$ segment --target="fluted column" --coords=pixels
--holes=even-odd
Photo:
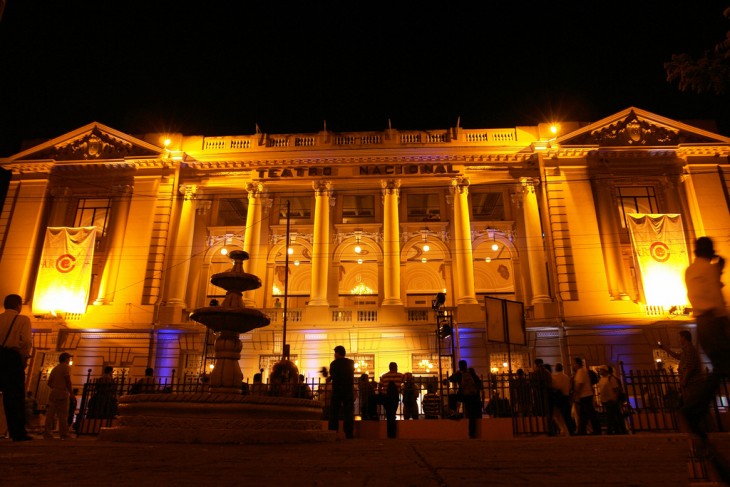
[[[593,181],[596,198],[597,210],[596,214],[602,243],[601,248],[604,258],[610,296],[615,300],[628,299],[628,280],[624,268],[619,236],[620,228],[615,218],[616,199],[612,196],[610,188],[605,188],[605,182],[601,180]]]
[[[399,219],[399,194],[400,180],[388,180],[381,182],[384,211],[383,238],[384,263],[383,268],[383,300],[382,305],[402,305],[400,293],[400,242]]]
[[[124,246],[124,237],[126,230],[130,204],[133,187],[128,185],[115,187],[117,194],[112,203],[110,219],[111,226],[108,232],[108,243],[106,246],[106,260],[97,296],[94,305],[108,304],[114,301],[117,280],[121,262],[122,250]]]
[[[198,188],[194,185],[180,185],[179,192],[184,195],[172,254],[168,276],[168,292],[167,305],[187,307],[185,302],[192,248],[195,213],[194,198]]]
[[[248,195],[248,205],[246,223],[243,246],[243,250],[249,254],[249,260],[244,262],[245,272],[256,275],[260,277],[260,270],[257,264],[266,257],[260,245],[262,221],[262,212],[264,193],[264,187],[263,183],[249,183],[246,188]],[[247,307],[255,307],[255,290],[250,290],[243,293],[243,304]],[[270,293],[271,289],[266,290]]]
[[[313,186],[315,193],[315,203],[312,260],[311,290],[309,306],[329,306],[327,296],[330,254],[330,199],[332,194],[331,181],[314,181]]]
[[[523,208],[525,223],[525,237],[529,266],[529,270],[532,293],[532,304],[551,302],[548,289],[545,252],[536,190],[539,180],[535,178],[521,178],[523,189]]]
[[[73,194],[69,187],[55,187],[50,189],[50,194],[52,197],[52,205],[48,220],[48,227],[67,226],[68,224],[68,213],[70,201]]]
[[[457,266],[455,273],[457,286],[456,299],[456,304],[477,304],[474,281],[474,272],[472,238],[469,213],[468,196],[469,179],[460,177],[453,179],[451,189],[453,197],[454,223],[454,229],[455,237],[454,242],[456,266]]]

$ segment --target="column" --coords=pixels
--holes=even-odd
[[[248,195],[248,205],[245,230],[244,235],[243,250],[249,254],[249,260],[244,262],[244,268],[245,272],[256,275],[261,278],[261,269],[257,264],[267,257],[266,256],[260,245],[262,220],[262,210],[264,194],[264,187],[263,183],[249,183],[246,188]],[[255,307],[255,301],[254,297],[256,290],[250,290],[243,293],[243,304],[247,307]],[[265,291],[267,295],[271,293],[271,288]]]
[[[3,279],[0,283],[1,296],[12,293],[20,294],[28,303],[31,299],[33,287],[41,250],[45,236],[46,223],[43,217],[43,209],[46,202],[48,183],[48,179],[28,180],[22,180],[22,175],[14,173],[10,185],[7,198],[3,209],[7,212],[11,212],[12,218],[6,223],[4,252],[0,256],[0,274],[4,276],[14,276],[13,279]],[[9,195],[16,195],[12,199]]]
[[[116,285],[124,246],[124,241],[133,187],[129,185],[115,187],[116,196],[113,200],[111,208],[110,225],[108,232],[106,250],[106,259],[96,300],[94,305],[108,304],[113,302],[116,289]]]
[[[384,211],[383,232],[383,249],[384,253],[383,276],[383,306],[390,305],[403,305],[400,294],[400,242],[399,219],[399,194],[400,180],[390,180],[381,182]]]
[[[330,254],[330,199],[332,194],[330,181],[316,181],[312,183],[315,191],[315,209],[314,220],[311,289],[309,306],[329,306],[327,296]]]
[[[471,227],[469,214],[468,193],[469,179],[460,177],[452,180],[451,188],[454,208],[454,244],[456,267],[456,304],[477,304],[474,282],[474,270]]]
[[[73,194],[69,187],[52,187],[49,192],[52,197],[52,205],[48,221],[48,226],[51,227],[67,226],[68,222],[67,218],[70,201]]]
[[[174,245],[171,250],[172,255],[169,261],[167,305],[186,307],[185,299],[188,281],[190,257],[192,252],[192,248],[195,213],[194,198],[198,189],[197,185],[180,185],[179,192],[184,195]]]
[[[615,218],[617,203],[612,195],[612,187],[607,185],[602,180],[595,180],[592,184],[596,198],[597,209],[596,214],[601,237],[601,245],[604,258],[610,296],[616,300],[629,299],[627,280],[623,260],[619,235],[621,230]]]
[[[525,224],[525,241],[529,266],[529,270],[532,293],[532,304],[551,302],[548,289],[546,262],[538,203],[536,192],[536,186],[540,183],[538,178],[521,178],[520,181],[523,187],[523,209]]]

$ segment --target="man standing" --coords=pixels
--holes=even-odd
[[[688,388],[702,379],[703,374],[700,356],[698,351],[692,342],[692,337],[689,331],[683,330],[679,332],[679,337],[681,349],[680,353],[669,350],[663,343],[658,346],[672,357],[679,360],[678,371],[682,395],[686,397]]]
[[[329,375],[327,380],[332,382],[332,392],[329,425],[329,430],[338,431],[339,427],[339,420],[340,408],[343,412],[343,425],[345,436],[349,439],[353,438],[354,406],[354,361],[346,357],[346,349],[340,345],[334,348],[335,356],[335,360],[330,363]]]
[[[51,390],[48,400],[48,405],[45,422],[44,439],[52,439],[52,430],[57,419],[60,439],[69,439],[68,413],[69,407],[69,399],[73,392],[69,363],[70,355],[65,352],[60,354],[59,359],[59,364],[52,369],[49,376],[47,385]]]
[[[594,399],[594,393],[590,378],[581,358],[575,357],[573,366],[574,370],[573,383],[573,400],[577,404],[579,412],[577,431],[576,435],[586,435],[588,422],[590,421],[594,435],[601,435],[601,427],[599,419],[593,403]]]
[[[381,376],[379,386],[381,400],[385,409],[387,425],[387,436],[392,439],[397,437],[397,429],[396,416],[400,401],[400,390],[404,379],[404,375],[398,372],[398,366],[396,362],[390,362],[389,367],[389,371]]]
[[[469,369],[466,360],[460,360],[458,364],[459,370],[445,380],[445,382],[451,382],[458,385],[458,395],[464,406],[464,412],[468,419],[468,431],[470,440],[478,438],[477,431],[477,427],[478,419],[481,418],[481,395],[482,385],[481,381],[473,369]]]
[[[25,426],[25,369],[27,361],[30,356],[32,344],[32,333],[30,319],[26,316],[20,314],[22,307],[22,297],[13,293],[4,298],[5,313],[0,314],[0,389],[3,393],[3,403],[7,420],[9,434],[13,441],[27,441],[32,439],[27,433]]]
[[[550,436],[555,436],[557,428],[552,419],[552,415],[554,404],[552,388],[552,376],[545,366],[543,359],[538,358],[534,360],[535,367],[530,376],[532,384],[533,400],[537,415],[544,417],[548,430]]]

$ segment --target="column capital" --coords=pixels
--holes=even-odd
[[[127,197],[132,195],[133,193],[134,186],[130,185],[116,185],[112,187],[113,195],[120,197]]]
[[[388,179],[390,180],[385,180],[381,181],[381,185],[383,196],[388,194],[392,194],[399,195],[399,189],[401,184],[400,180],[392,179]]]
[[[249,196],[254,198],[263,196],[264,192],[264,184],[261,182],[251,182],[246,184],[246,191],[248,192]]]
[[[468,194],[468,188],[470,184],[469,178],[464,177],[457,177],[452,179],[451,184],[451,191],[455,193],[462,194]]]
[[[52,197],[57,198],[61,198],[71,196],[73,193],[70,187],[66,186],[57,186],[49,188],[49,193]]]
[[[531,193],[535,193],[536,188],[540,183],[540,179],[535,177],[520,177],[520,183],[523,188],[523,192]]]
[[[179,187],[180,194],[184,195],[184,201],[193,200],[199,188],[197,185],[185,184],[181,184]]]
[[[312,186],[315,192],[315,196],[325,196],[332,197],[332,182],[327,180],[321,181],[313,181]]]
[[[212,202],[208,199],[198,199],[195,201],[195,205],[196,213],[202,215],[206,214],[210,209],[212,205]]]

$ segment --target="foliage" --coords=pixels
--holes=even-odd
[[[672,54],[672,60],[664,64],[668,82],[678,81],[678,87],[680,91],[692,91],[697,93],[710,92],[721,95],[730,89],[730,31],[728,31],[724,40],[718,43],[711,49],[706,50],[701,57],[696,59],[688,54]],[[730,6],[724,10],[723,15],[730,20]]]

